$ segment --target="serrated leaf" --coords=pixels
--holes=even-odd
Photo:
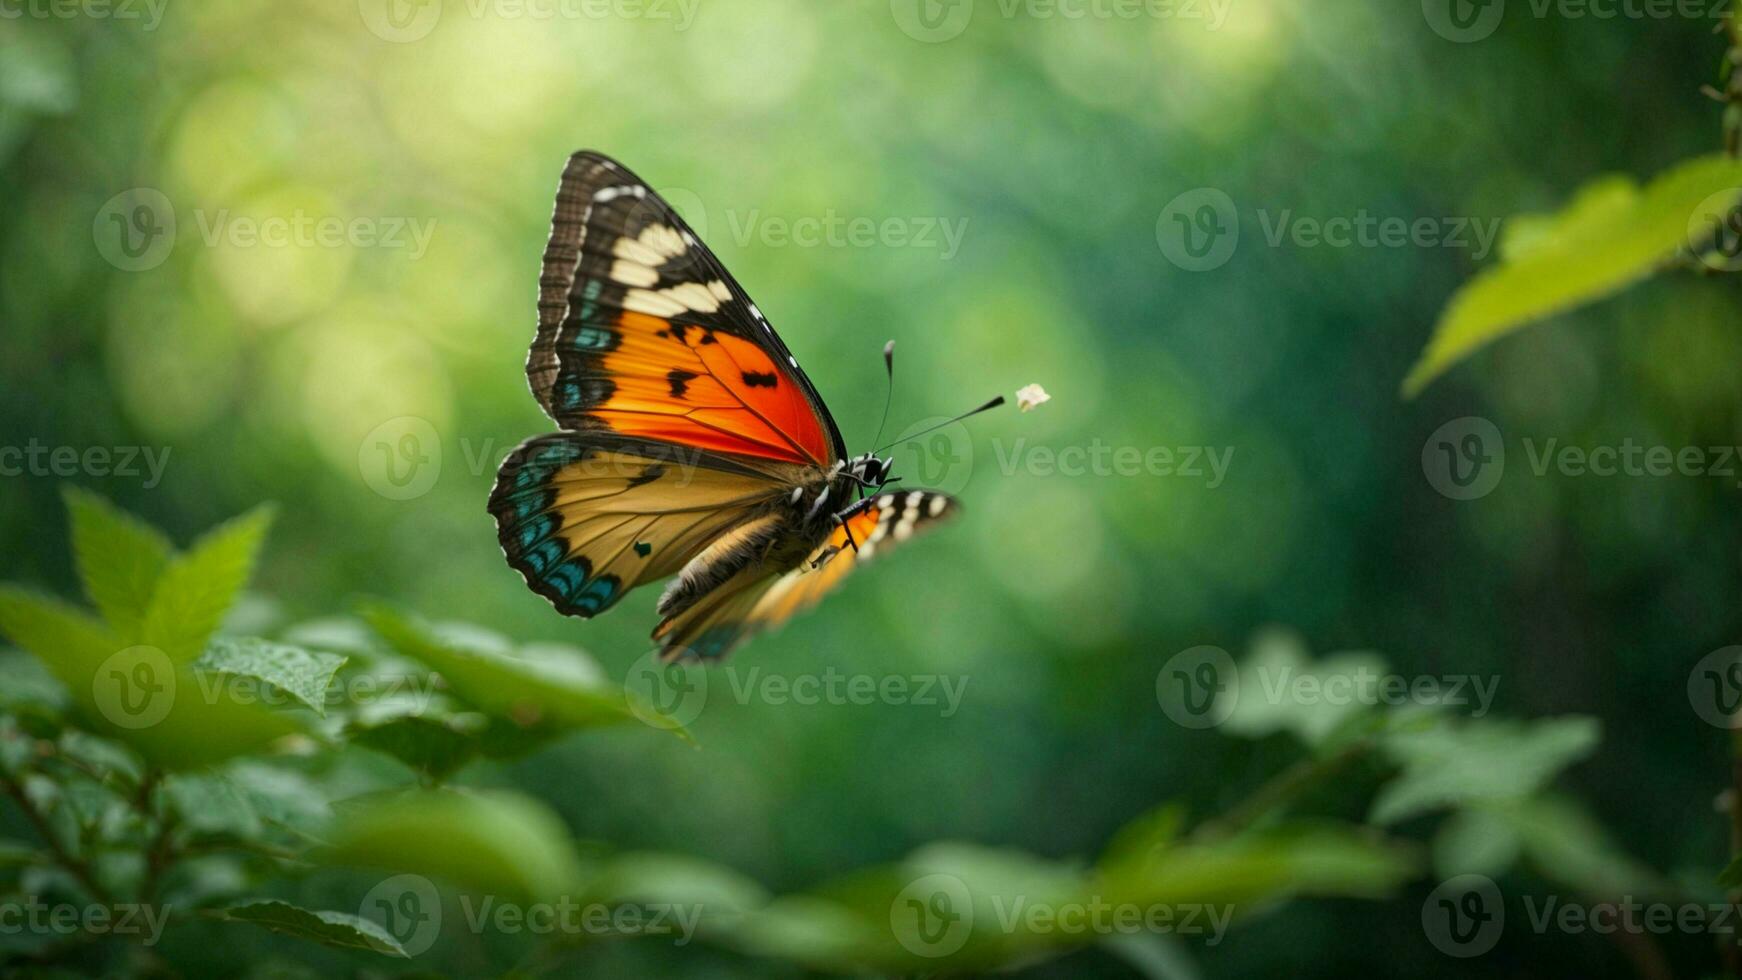
[[[247,582],[272,520],[273,509],[265,504],[208,532],[186,553],[173,559],[160,579],[145,616],[142,634],[146,643],[163,650],[176,664],[189,663],[198,657]]]
[[[1379,791],[1371,807],[1371,820],[1384,825],[1440,809],[1478,804],[1505,804],[1521,800],[1542,789],[1563,769],[1593,752],[1600,738],[1597,721],[1588,717],[1571,716],[1525,723],[1473,720],[1460,725],[1443,725],[1424,730],[1386,733],[1379,741],[1385,752],[1403,767],[1401,773]]]
[[[457,699],[490,715],[501,737],[487,739],[485,747],[511,754],[535,747],[542,738],[569,730],[645,723],[630,706],[622,686],[608,681],[590,662],[562,656],[548,647],[533,649],[533,656],[515,655],[501,638],[476,629],[434,628],[379,605],[365,609],[364,618],[393,649],[439,672]],[[668,730],[687,739],[689,733],[673,720]],[[539,737],[513,737],[525,732]]]
[[[217,637],[209,642],[194,668],[255,679],[287,694],[324,717],[328,691],[336,672],[346,663],[346,657],[268,641],[262,639]]]
[[[63,493],[70,516],[74,560],[87,596],[119,636],[130,639],[137,638],[160,576],[175,554],[169,539],[159,530],[120,509],[102,497],[80,488],[67,488]]]
[[[1304,643],[1292,632],[1275,630],[1259,633],[1248,656],[1238,666],[1238,690],[1231,693],[1235,702],[1222,727],[1230,734],[1257,739],[1279,732],[1289,732],[1313,749],[1329,748],[1339,735],[1353,730],[1357,722],[1374,707],[1376,684],[1389,673],[1385,660],[1377,654],[1361,652],[1336,653],[1315,661],[1308,656]]]
[[[517,794],[439,791],[399,795],[342,809],[335,815],[330,845],[315,856],[326,863],[442,877],[460,887],[525,901],[554,901],[577,893],[582,880],[578,859],[561,820],[542,803]]]
[[[1412,397],[1453,364],[1495,339],[1540,320],[1601,299],[1654,274],[1678,256],[1692,254],[1709,243],[1710,230],[1742,197],[1742,162],[1716,154],[1687,161],[1663,173],[1641,191],[1625,178],[1603,177],[1576,195],[1567,209],[1555,217],[1524,216],[1522,229],[1508,229],[1503,262],[1477,275],[1451,298],[1423,355],[1402,383],[1404,396]]]
[[[364,950],[401,958],[409,958],[400,943],[378,924],[353,914],[325,910],[319,911],[309,910],[279,900],[264,900],[231,906],[216,912],[215,917],[228,921],[251,923],[283,934],[333,947]]]
[[[160,765],[173,769],[204,765],[251,751],[299,728],[290,718],[260,705],[240,703],[222,689],[206,689],[187,666],[172,665],[160,650],[125,644],[95,616],[59,600],[11,586],[0,586],[0,631],[37,658],[63,684],[91,729],[128,745]]]

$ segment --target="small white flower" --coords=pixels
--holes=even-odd
[[[1022,412],[1027,412],[1041,404],[1049,401],[1051,396],[1037,382],[1025,386],[1016,392],[1017,405]]]

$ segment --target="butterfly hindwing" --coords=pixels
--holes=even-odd
[[[528,440],[501,466],[489,505],[506,558],[533,589],[566,615],[589,617],[608,609],[633,587],[673,574],[710,543],[746,521],[784,489],[765,472],[704,451],[627,439],[609,434],[561,432]]]
[[[760,569],[745,569],[679,614],[667,618],[652,633],[662,644],[662,655],[668,658],[691,656],[715,660],[758,632],[781,624],[799,612],[809,608],[835,589],[856,565],[904,541],[959,509],[956,501],[947,495],[924,490],[877,494],[863,509],[837,528],[797,568],[776,574]]]
[[[808,378],[754,303],[677,213],[633,173],[607,157],[584,150],[570,158],[560,185],[541,277],[539,329],[526,364],[532,390],[548,414],[567,429],[602,431],[733,454],[826,467],[846,455],[839,432]]]

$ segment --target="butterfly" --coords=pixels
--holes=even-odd
[[[561,430],[529,439],[507,456],[488,501],[507,562],[561,613],[586,618],[605,612],[635,587],[671,577],[656,605],[661,620],[651,634],[664,658],[718,659],[759,631],[782,623],[832,591],[857,564],[957,512],[957,502],[942,492],[886,490],[893,461],[871,452],[849,458],[838,427],[808,377],[756,304],[678,214],[642,180],[610,157],[584,150],[570,157],[560,182],[540,282],[538,327],[525,368],[533,395]],[[892,382],[892,347],[884,348]]]

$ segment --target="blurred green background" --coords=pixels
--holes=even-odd
[[[1727,780],[1726,737],[1689,708],[1688,668],[1739,634],[1737,478],[1584,478],[1531,472],[1521,441],[1718,447],[1742,442],[1735,282],[1725,276],[1668,278],[1496,344],[1408,403],[1396,393],[1447,296],[1486,259],[1475,247],[1309,247],[1265,235],[1282,217],[1498,218],[1557,207],[1579,183],[1608,170],[1643,176],[1718,146],[1718,110],[1700,94],[1724,48],[1709,19],[1541,16],[1521,2],[1478,41],[1448,40],[1417,3],[1248,0],[1149,7],[1035,5],[696,1],[634,4],[171,1],[105,10],[8,5],[0,35],[0,446],[151,447],[163,471],[0,476],[3,577],[73,591],[58,485],[71,478],[185,537],[263,499],[284,508],[256,584],[290,620],[345,612],[363,594],[487,624],[519,639],[578,642],[620,677],[648,648],[655,589],[591,623],[559,618],[503,562],[483,503],[502,455],[549,424],[522,373],[556,177],[575,148],[610,152],[670,196],[752,294],[827,398],[853,451],[867,450],[884,397],[880,345],[893,336],[900,351],[891,431],[1039,381],[1054,400],[1029,415],[1003,410],[899,456],[910,483],[928,475],[965,499],[962,520],[862,573],[820,610],[738,653],[730,675],[945,675],[967,683],[959,712],[911,704],[809,706],[736,698],[724,671],[694,729],[703,749],[627,731],[569,740],[518,765],[472,770],[470,781],[517,786],[554,804],[577,835],[712,857],[786,890],[951,837],[1065,858],[1096,853],[1112,830],[1163,799],[1216,813],[1284,764],[1291,748],[1179,728],[1157,707],[1156,673],[1173,653],[1203,643],[1239,651],[1256,629],[1286,623],[1318,650],[1382,649],[1401,672],[1498,677],[1497,711],[1523,717],[1581,711],[1603,719],[1605,748],[1570,783],[1635,855],[1671,873],[1721,863],[1727,832],[1710,801]],[[1423,886],[1393,903],[1297,903],[1198,953],[1207,976],[1453,975],[1464,968],[1421,937]],[[1471,502],[1448,500],[1423,477],[1422,445],[1442,423],[1476,414],[1496,423],[1514,454],[1495,492]],[[1227,477],[1047,473],[1030,450],[1105,446],[1233,448]],[[1169,203],[1199,187],[1221,190],[1238,210],[1239,244],[1223,264],[1200,272],[1168,260]],[[1519,975],[1621,971],[1612,943],[1511,935],[1484,968]],[[605,972],[763,977],[780,971],[715,950],[628,946],[597,954]],[[381,469],[409,418],[425,421],[423,484],[406,500]],[[244,229],[269,219],[342,222],[337,240],[255,243]],[[1134,976],[1119,959],[1091,950],[1034,971],[1035,976]],[[779,229],[832,219],[876,221],[875,239],[796,240]]]

